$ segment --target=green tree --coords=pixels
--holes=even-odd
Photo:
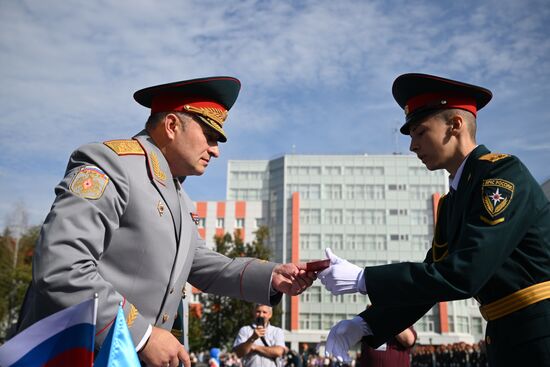
[[[201,319],[190,320],[189,336],[191,348],[195,351],[209,349],[214,346],[231,350],[233,342],[241,326],[252,324],[254,304],[252,303],[228,297],[208,294],[204,294],[200,297],[203,310]],[[228,232],[223,236],[214,237],[216,251],[229,257],[252,257],[265,260],[269,260],[271,253],[270,249],[266,245],[269,234],[268,227],[260,227],[255,233],[255,240],[245,245],[238,231],[233,238]],[[275,307],[271,323],[280,325],[281,313],[280,307]],[[202,342],[198,341],[200,335],[193,326],[197,321],[201,323],[197,329],[202,329]]]
[[[32,258],[35,244],[39,235],[40,227],[36,226],[25,229],[20,238],[15,238],[12,234],[9,228],[5,229],[3,234],[0,238],[0,328],[0,340],[4,340],[9,329],[16,323],[20,308],[24,298],[25,293],[32,276]]]

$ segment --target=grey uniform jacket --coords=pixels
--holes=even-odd
[[[165,158],[146,132],[143,131],[131,140],[120,140],[84,145],[72,154],[64,178],[55,189],[56,199],[43,225],[33,260],[33,279],[24,302],[19,323],[19,331],[57,311],[99,294],[99,304],[96,333],[96,349],[101,345],[116,314],[121,301],[134,345],[140,344],[150,324],[171,330],[186,281],[202,291],[244,299],[264,304],[276,303],[280,300],[281,294],[270,297],[271,272],[276,264],[249,258],[230,259],[206,248],[192,219],[193,204],[171,174]]]

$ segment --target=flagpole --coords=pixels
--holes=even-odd
[[[98,304],[98,293],[94,293],[93,319],[94,331],[91,340],[91,347],[92,355],[96,354],[95,353],[95,334],[97,322]],[[92,356],[92,359],[90,367],[92,367],[94,358]]]

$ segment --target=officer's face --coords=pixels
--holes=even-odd
[[[201,175],[204,173],[212,157],[219,158],[219,151],[217,137],[217,133],[203,124],[191,117],[187,116],[182,117],[185,121],[176,116],[177,121],[174,130],[174,137],[166,151],[166,157],[171,169],[172,175],[176,177],[180,176]]]
[[[450,132],[451,127],[443,119],[437,115],[432,115],[411,126],[410,131],[411,141],[410,150],[415,153],[420,160],[424,163],[429,170],[448,169],[449,163],[453,158],[453,143]]]

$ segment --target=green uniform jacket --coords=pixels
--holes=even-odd
[[[438,302],[475,297],[484,305],[534,284],[550,280],[550,205],[538,184],[525,167],[515,156],[492,154],[483,146],[479,146],[468,156],[456,193],[442,198],[432,247],[423,263],[400,263],[365,268],[365,280],[368,293],[373,305],[360,314],[370,326],[374,334],[365,340],[372,346],[377,346],[414,323]],[[497,365],[506,365],[510,360],[494,360],[508,354],[525,355],[520,352],[511,352],[516,347],[533,344],[535,340],[545,340],[546,355],[550,362],[550,300],[547,299],[489,323],[487,328],[489,357]],[[522,358],[523,363],[529,359]]]

